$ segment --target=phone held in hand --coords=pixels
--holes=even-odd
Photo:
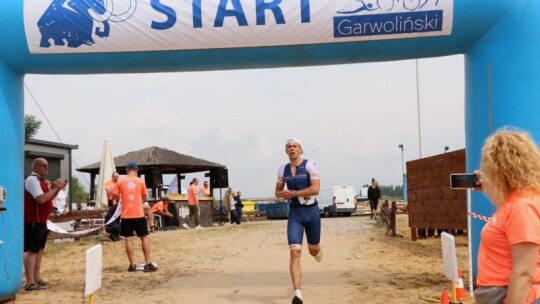
[[[478,181],[478,177],[476,174],[470,173],[466,173],[462,174],[450,174],[450,185],[452,189],[465,189],[480,188],[480,186],[476,184]]]

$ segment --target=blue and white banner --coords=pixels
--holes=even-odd
[[[24,22],[29,51],[34,54],[153,51],[230,48],[312,44],[438,36],[452,34],[453,0],[214,0],[24,0]]]

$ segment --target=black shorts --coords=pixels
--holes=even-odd
[[[114,204],[114,200],[110,199],[108,201],[108,206],[109,208],[113,206]]]
[[[378,206],[378,201],[380,200],[370,200],[370,205],[371,209],[376,210]]]
[[[28,251],[32,252],[37,253],[42,249],[44,249],[49,231],[45,223],[28,223],[24,222],[24,252],[28,252]]]
[[[149,234],[148,230],[147,221],[145,217],[141,217],[143,218],[137,218],[121,219],[121,230],[120,234],[125,237],[130,237],[134,236],[133,233],[135,232],[138,237],[140,237],[145,236]]]

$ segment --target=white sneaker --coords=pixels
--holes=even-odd
[[[182,226],[183,227],[188,230],[190,230],[189,225],[188,227],[187,223],[183,223]]]
[[[199,225],[194,228],[198,230],[203,229],[203,227]]]
[[[314,255],[314,257],[317,262],[321,262],[323,257],[323,255],[322,248],[315,257]]]

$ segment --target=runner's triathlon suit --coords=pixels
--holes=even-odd
[[[304,230],[306,234],[308,245],[314,246],[320,244],[321,224],[320,215],[316,197],[296,197],[288,200],[289,207],[287,233],[289,246],[298,248],[302,246]],[[301,164],[296,168],[296,173],[293,177],[291,170],[291,165],[287,164],[280,167],[278,173],[278,183],[282,184],[286,183],[288,190],[297,191],[308,188],[311,184],[310,179],[320,179],[320,175],[313,161],[303,160]]]

